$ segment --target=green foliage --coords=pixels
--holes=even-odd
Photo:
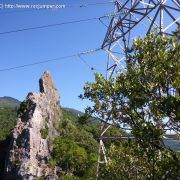
[[[17,118],[17,110],[13,108],[9,108],[5,107],[7,108],[0,108],[0,141],[3,140],[5,140],[8,135],[9,135],[11,130],[14,128]]]
[[[64,138],[59,138],[55,140],[55,144],[53,153],[54,157],[58,160],[57,163],[64,171],[69,171],[73,172],[77,174],[84,170],[86,168],[87,154],[84,148],[79,146],[77,143],[72,140],[68,139],[70,138],[66,138],[62,137]]]
[[[17,110],[15,108],[7,107],[1,107],[0,110],[0,175],[1,177],[3,171],[5,160],[6,153],[7,151],[7,147],[10,141],[8,137],[10,134],[16,123],[17,119]]]
[[[45,177],[39,177],[38,180],[45,180]]]
[[[94,177],[95,170],[97,161],[98,143],[94,138],[92,133],[91,132],[92,128],[88,129],[87,126],[89,125],[83,123],[83,125],[79,124],[78,117],[73,114],[69,112],[63,112],[63,119],[60,123],[59,128],[60,137],[58,137],[54,140],[52,157],[53,163],[54,163],[62,168],[63,178],[66,179],[74,179]],[[97,125],[96,128],[97,130]],[[85,129],[87,128],[88,130]]]
[[[64,180],[80,180],[80,178],[77,178],[79,177],[72,175],[74,174],[68,173],[70,174],[62,175],[61,179]]]
[[[163,129],[168,125],[176,131],[179,132],[179,127],[180,119],[179,117],[180,101],[179,91],[180,87],[180,78],[179,74],[180,68],[180,63],[179,59],[180,55],[180,44],[177,44],[178,40],[175,38],[164,37],[151,34],[142,39],[137,39],[133,45],[133,51],[128,55],[127,66],[127,70],[121,73],[116,77],[108,80],[101,74],[96,74],[94,83],[87,83],[84,88],[84,94],[82,98],[88,99],[93,102],[93,106],[88,108],[87,111],[89,114],[98,116],[100,119],[113,121],[115,124],[124,123],[133,130],[131,132],[134,137],[137,148],[132,148],[138,150],[135,154],[131,153],[132,159],[125,156],[125,162],[127,159],[127,167],[125,163],[123,168],[119,167],[117,170],[115,166],[123,160],[118,158],[118,151],[114,150],[113,156],[116,156],[112,160],[115,164],[111,170],[115,174],[114,179],[119,179],[115,176],[122,172],[124,175],[128,174],[129,170],[128,166],[136,162],[139,158],[138,153],[142,152],[145,164],[146,171],[142,169],[142,172],[146,172],[144,177],[155,178],[163,178],[168,172],[164,171],[158,163],[162,164],[166,167],[170,163],[172,166],[168,177],[175,178],[174,173],[179,166],[180,165],[173,160],[175,159],[179,161],[174,153],[164,149],[162,138],[164,133]],[[141,163],[144,164],[143,161],[136,163],[136,169],[140,168],[140,171],[136,171],[141,179]],[[120,145],[119,146],[122,150],[122,154],[127,151]],[[167,154],[166,158],[159,158],[160,155],[163,156]],[[122,176],[122,179],[128,179],[128,175],[127,177]],[[109,180],[112,177],[109,173]],[[128,147],[130,152],[132,147]],[[133,159],[133,162],[128,162]]]
[[[27,101],[23,101],[22,103],[21,101],[20,107],[19,107],[17,112],[20,117],[24,112],[25,114],[25,112],[27,109],[28,105]]]
[[[48,161],[49,166],[50,166],[53,170],[57,164],[56,160],[52,158],[51,157]]]
[[[130,141],[131,142],[124,142],[120,144],[118,146],[114,145],[113,143],[108,151],[108,155],[109,159],[107,166],[102,167],[101,170],[100,178],[103,179],[135,179],[133,180],[140,179],[151,179],[152,177],[152,171],[153,173],[153,177],[157,179],[164,179],[164,180],[169,178],[176,179],[179,177],[180,171],[180,169],[178,169],[178,162],[180,159],[173,157],[171,153],[168,150],[164,149],[160,151],[159,149],[158,154],[158,156],[155,156],[152,162],[153,163],[146,163],[149,161],[148,157],[142,148],[140,147],[135,143]]]
[[[73,122],[77,122],[78,118],[78,116],[67,110],[63,109],[62,110],[63,116],[63,120],[72,121]]]
[[[90,121],[90,116],[87,114],[85,114],[81,116],[78,118],[78,123],[82,125],[88,124]]]
[[[86,131],[89,132],[90,135],[94,137],[94,139],[100,138],[99,137],[99,133],[100,125],[97,118],[95,121],[93,118],[89,117],[89,115],[85,114],[81,116],[76,115],[73,113],[64,109],[63,110],[63,117],[61,122],[59,126],[59,130],[61,134],[61,135],[66,134],[67,135],[68,133],[70,137],[71,135],[73,139],[74,134],[78,134],[79,131],[81,131],[81,129]]]
[[[40,130],[41,136],[43,139],[46,139],[48,135],[49,129],[46,121],[45,123],[45,127]]]
[[[119,144],[121,145],[116,146],[112,144],[109,150],[108,149],[108,154],[109,160],[107,166],[104,166],[101,170],[102,173],[100,175],[102,179],[137,179],[137,174],[139,174],[139,179],[145,179],[143,178],[147,177],[148,171],[147,173],[148,167],[147,169],[147,164],[144,159],[142,152],[138,152],[137,154],[137,147],[131,142],[126,142],[124,143]]]

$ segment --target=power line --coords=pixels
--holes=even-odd
[[[34,30],[39,29],[47,28],[51,27],[60,26],[64,25],[77,23],[86,22],[94,20],[99,20],[99,19],[112,17],[112,14],[108,14],[103,16],[90,18],[85,19],[70,21],[60,23],[52,24],[45,25],[33,27],[19,29],[13,30],[2,32],[0,32],[0,35],[8,34],[12,33],[16,33],[24,31]]]
[[[80,55],[76,56],[88,67],[91,71],[97,71],[93,66],[89,65],[90,64],[86,62],[88,61],[83,60],[85,59],[80,56]]]
[[[102,49],[100,48],[96,48],[96,49],[85,51],[70,55],[60,57],[56,58],[49,59],[45,60],[38,61],[33,63],[25,64],[17,66],[5,68],[4,69],[0,69],[0,73],[1,72],[7,71],[14,70],[27,67],[41,64],[45,64],[46,63],[55,61],[60,60],[67,59],[75,57],[79,56],[77,57],[79,57],[83,55],[91,54],[96,52]],[[91,68],[89,65],[87,66],[90,68]]]

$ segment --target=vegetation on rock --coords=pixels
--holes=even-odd
[[[46,139],[48,135],[49,129],[46,122],[45,123],[45,127],[40,130],[41,136],[43,139]]]

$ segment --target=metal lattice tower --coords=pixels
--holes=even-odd
[[[153,30],[157,30],[159,34],[171,35],[172,31],[177,29],[180,24],[180,8],[180,4],[179,0],[122,0],[118,0],[114,2],[115,6],[115,13],[114,11],[115,16],[111,20],[105,36],[104,41],[102,45],[102,49],[106,51],[108,55],[108,61],[107,65],[108,79],[116,72],[125,68],[125,62],[127,55],[131,50],[131,46],[134,39],[138,37],[141,37],[149,33]]]
[[[115,76],[120,73],[126,69],[127,57],[131,50],[132,44],[134,40],[139,37],[143,37],[153,31],[161,35],[170,35],[179,28],[180,24],[180,0],[115,0],[114,3],[115,7],[114,14],[116,15],[111,18],[102,46],[102,49],[106,52],[108,56],[107,63],[107,79]],[[104,122],[102,125],[100,138],[99,151],[99,157],[97,171],[97,175],[96,179],[98,179],[98,175],[99,165],[102,163],[107,163],[108,159],[106,156],[106,151],[103,140],[108,139],[117,139],[114,137],[104,137],[105,132],[108,131],[109,127],[114,124],[109,125],[111,122]],[[127,139],[127,137],[122,137],[119,139]]]

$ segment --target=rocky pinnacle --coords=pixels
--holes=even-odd
[[[9,154],[6,165],[6,179],[25,179],[29,180],[33,179],[37,179],[40,177],[46,177],[46,179],[56,179],[55,173],[55,169],[51,169],[48,165],[48,161],[51,155],[52,147],[52,141],[54,137],[58,135],[57,129],[61,115],[61,111],[59,107],[59,96],[49,72],[45,72],[42,76],[39,81],[40,93],[29,93],[25,101],[21,105],[18,114],[18,119],[17,124],[13,131],[13,135],[12,143],[10,147]]]

